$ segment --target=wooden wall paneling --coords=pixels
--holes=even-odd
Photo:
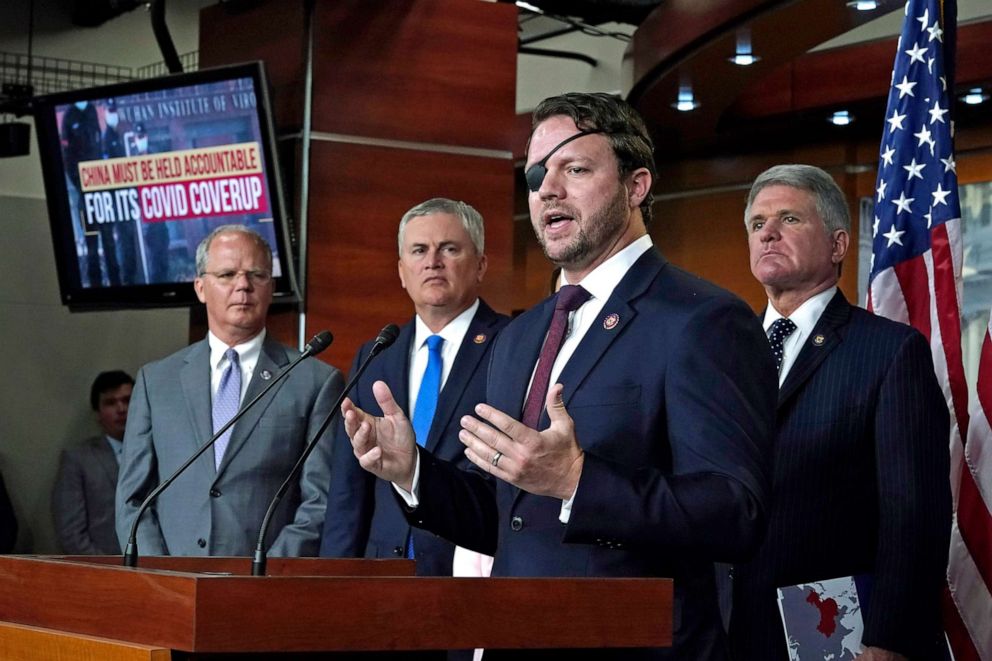
[[[513,5],[455,0],[416,0],[401,2],[358,0],[318,2],[315,74],[314,131],[511,151],[515,117],[517,13]]]
[[[680,267],[734,292],[757,310],[764,306],[766,300],[762,289],[750,273],[747,242],[743,218],[743,194],[738,190],[658,201],[654,206],[655,221],[650,229],[653,240],[668,260]]]
[[[231,8],[232,3],[219,3],[201,10],[200,19],[199,60],[201,68],[206,68],[263,59],[273,91],[276,127],[283,132],[299,128],[302,121],[304,66],[304,2],[269,2],[252,3],[251,9],[241,10]]]
[[[517,13],[513,5],[451,0],[412,0],[400,3],[383,0],[317,0],[314,11],[313,148],[308,216],[307,333],[330,327],[338,339],[320,358],[346,368],[359,344],[375,334],[387,321],[403,322],[412,308],[396,277],[396,226],[403,211],[430,196],[462,198],[478,207],[486,219],[490,267],[484,294],[494,307],[510,310],[519,287],[512,269],[512,154],[515,120]],[[302,123],[304,4],[267,0],[238,14],[216,6],[201,13],[201,63],[214,64],[260,58],[266,60],[274,89],[279,130],[294,131]],[[270,325],[281,340],[295,343],[295,310],[273,311]],[[286,197],[294,207],[300,194],[297,176]],[[292,166],[283,168],[294,174],[299,172],[299,143]]]
[[[508,312],[516,307],[523,275],[513,271],[513,172],[511,160],[322,141],[313,142],[311,196],[310,277],[308,334],[329,327],[337,340],[327,352],[331,363],[346,369],[359,345],[374,336],[387,323],[403,323],[414,313],[411,302],[400,284],[397,272],[397,228],[402,214],[415,204],[432,197],[443,196],[466,201],[480,211],[486,222],[486,250],[490,264],[481,295],[497,310]]]

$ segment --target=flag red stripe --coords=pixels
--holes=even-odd
[[[946,224],[941,224],[931,231],[931,244],[933,267],[934,293],[937,319],[941,334],[953,403],[955,413],[962,438],[966,437],[969,417],[967,384],[964,372],[961,342],[961,314],[958,304],[953,255]],[[987,413],[992,409],[986,408]]]
[[[965,627],[955,604],[946,586],[942,592],[941,607],[945,630],[955,657],[955,661],[981,661],[974,643]]]
[[[975,482],[975,477],[965,462],[962,467],[957,515],[959,528],[962,537],[976,566],[992,593],[992,517]],[[977,391],[982,413],[986,419],[992,421],[992,339],[987,331],[982,346],[979,364]],[[980,443],[982,439],[976,439],[971,442]]]
[[[957,516],[961,535],[975,564],[989,588],[992,592],[992,516],[986,508],[971,472],[965,463],[962,468]]]
[[[984,339],[980,353],[978,379],[976,387],[978,398],[986,419],[992,421],[992,338],[987,331]]]
[[[901,288],[909,317],[909,323],[923,334],[929,343],[931,336],[931,311],[930,306],[931,302],[926,267],[923,257],[916,257],[896,264],[893,268]]]

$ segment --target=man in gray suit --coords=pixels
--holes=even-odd
[[[149,492],[170,475],[231,417],[240,404],[251,400],[299,354],[265,336],[265,321],[273,290],[271,249],[257,233],[236,224],[216,228],[197,248],[195,289],[199,300],[207,305],[208,337],[164,359],[146,365],[139,371],[132,400],[116,497],[118,537],[124,547],[139,506]],[[145,554],[245,556],[252,552],[267,505],[344,388],[341,372],[317,360],[306,360],[241,418],[234,427],[170,486],[142,516],[138,529],[138,551]],[[302,474],[275,512],[266,545],[272,556],[317,555],[325,509],[331,447],[328,433],[305,463]]]
[[[101,372],[91,385],[90,402],[103,433],[88,439],[63,451],[53,491],[52,508],[56,532],[64,553],[78,555],[115,555],[121,552],[115,529],[115,493],[125,428],[134,379],[123,370]]]

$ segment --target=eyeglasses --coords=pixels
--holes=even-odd
[[[225,270],[213,272],[205,271],[202,275],[210,275],[217,279],[223,285],[233,285],[240,276],[244,275],[252,285],[261,286],[269,284],[272,278],[271,272],[260,270]]]

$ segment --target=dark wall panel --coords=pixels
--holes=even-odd
[[[512,271],[512,162],[505,160],[326,142],[314,142],[310,233],[308,334],[329,327],[337,338],[329,352],[334,365],[347,365],[360,343],[374,336],[386,322],[404,323],[413,313],[412,304],[400,285],[397,270],[397,227],[402,214],[414,204],[437,195],[463,200],[477,208],[486,220],[486,250],[490,264],[482,294],[496,310],[510,311],[519,288]]]

